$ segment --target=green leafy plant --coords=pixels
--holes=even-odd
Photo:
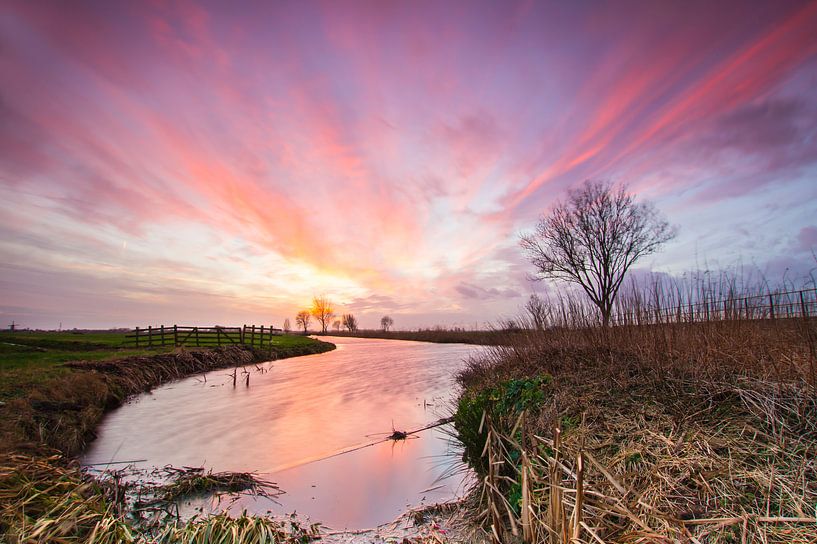
[[[463,461],[467,463],[481,476],[487,472],[487,460],[482,457],[487,435],[483,421],[483,417],[491,417],[493,421],[506,420],[515,420],[523,410],[538,410],[545,401],[545,394],[543,387],[551,382],[552,378],[549,374],[531,378],[507,380],[493,387],[476,392],[467,392],[461,396],[454,418],[454,424],[459,441],[464,445]],[[518,456],[518,452],[512,447],[509,454]]]

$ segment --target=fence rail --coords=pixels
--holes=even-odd
[[[243,327],[229,327],[215,326],[211,327],[171,326],[159,326],[137,327],[125,336],[125,345],[139,348],[144,347],[183,346],[208,347],[230,345],[241,345],[260,348],[270,348],[274,336],[282,335],[282,330],[269,326],[244,325]]]
[[[766,319],[770,320],[798,318],[808,319],[817,316],[817,288],[797,291],[771,292],[766,294],[749,296],[738,296],[715,300],[704,300],[696,302],[680,301],[672,305],[641,305],[628,300],[627,305],[636,308],[617,312],[611,318],[612,323],[618,325],[633,325],[663,323],[689,323],[710,321]]]

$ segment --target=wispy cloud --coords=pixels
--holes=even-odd
[[[84,295],[95,301],[95,324],[115,315],[151,320],[150,305],[199,307],[209,321],[249,311],[260,320],[281,320],[318,292],[327,293],[345,308],[376,317],[377,312],[415,314],[404,326],[437,323],[435,315],[465,322],[514,311],[527,290],[515,238],[570,185],[587,177],[623,179],[668,210],[685,232],[668,263],[691,263],[697,243],[734,248],[753,234],[740,235],[736,223],[713,229],[731,211],[754,212],[766,230],[788,240],[811,227],[803,199],[793,199],[817,168],[814,142],[817,120],[813,75],[817,60],[817,5],[789,1],[772,4],[719,3],[696,7],[634,3],[625,7],[493,2],[395,3],[250,3],[240,10],[213,3],[189,0],[169,3],[11,2],[0,20],[0,74],[3,78],[0,176],[3,261],[32,272],[3,268],[3,291],[27,293],[1,311],[10,318],[30,300],[38,300],[30,325],[45,325]],[[47,299],[35,296],[37,282],[57,282],[75,294]],[[764,207],[771,196],[787,204],[784,222]],[[172,294],[160,298],[154,286],[165,286]],[[727,213],[705,212],[716,201]],[[739,246],[762,255],[764,247]]]

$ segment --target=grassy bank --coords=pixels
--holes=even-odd
[[[64,364],[73,361],[103,361],[173,352],[175,348],[171,347],[141,348],[124,347],[125,332],[1,332],[0,337],[0,401],[7,401],[26,394],[36,387],[51,379],[67,374],[71,369]],[[304,336],[284,335],[273,338],[273,356],[280,358],[309,354],[316,344],[314,340]]]
[[[482,478],[473,514],[495,540],[503,542],[815,542],[817,527],[817,393],[814,382],[815,356],[814,352],[815,320],[778,319],[644,325],[612,328],[565,328],[541,331],[516,338],[513,345],[493,347],[483,359],[474,361],[459,377],[464,389],[454,422],[468,462]]]
[[[116,358],[154,354],[173,350],[170,348],[156,350],[123,348],[124,333],[95,332],[82,333],[62,332],[1,332],[0,337],[0,401],[4,402],[25,395],[38,386],[51,379],[69,373],[69,368],[63,365],[69,361],[84,360],[108,360]]]
[[[130,526],[121,507],[119,492],[83,475],[72,458],[94,435],[94,430],[105,412],[118,406],[128,397],[172,380],[217,369],[251,364],[265,360],[318,353],[334,349],[333,344],[302,337],[280,336],[269,351],[236,346],[193,350],[135,351],[118,348],[121,337],[96,334],[78,337],[59,334],[31,333],[0,336],[4,348],[0,355],[0,381],[4,397],[0,412],[0,530],[8,542],[145,542],[149,539]],[[230,523],[223,515],[192,524],[167,527],[150,536],[157,541],[206,541],[209,530],[238,531],[249,539],[265,534],[270,542],[289,542],[293,534],[270,520],[240,518]]]

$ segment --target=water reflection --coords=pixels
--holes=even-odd
[[[339,456],[330,455],[383,438],[395,430],[419,429],[441,418],[454,393],[453,375],[478,347],[346,338],[331,338],[339,349],[328,353],[248,367],[251,385],[234,387],[227,371],[218,371],[163,386],[105,417],[99,436],[83,457],[85,464],[146,458],[142,466],[205,466],[216,471],[255,471],[278,483],[287,493],[279,498],[280,506],[265,499],[242,499],[237,506],[256,512],[301,513],[335,528],[365,528],[392,520],[410,505],[437,502],[454,496],[459,480],[435,481],[455,457],[447,453],[447,438],[437,430],[423,431],[417,439],[383,443]]]

